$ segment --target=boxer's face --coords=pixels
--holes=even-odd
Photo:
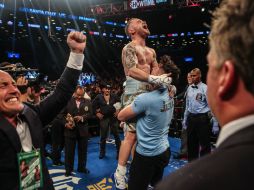
[[[143,36],[143,35],[147,36],[150,35],[150,30],[149,32],[148,26],[146,22],[147,21],[144,21],[140,19],[133,19],[130,24],[130,28],[132,28],[137,34],[138,32],[138,34]]]

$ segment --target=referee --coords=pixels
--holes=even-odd
[[[204,155],[211,152],[210,140],[211,128],[210,120],[211,118],[210,109],[208,105],[207,98],[206,93],[207,95],[207,85],[201,82],[201,72],[199,68],[196,68],[191,71],[192,83],[188,88],[186,94],[186,105],[183,122],[183,126],[187,128],[187,139],[188,157],[188,161],[191,161]]]

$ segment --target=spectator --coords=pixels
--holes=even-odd
[[[71,32],[66,39],[71,51],[67,66],[54,93],[49,96],[37,105],[27,105],[22,103],[20,99],[21,95],[12,77],[7,73],[0,70],[0,143],[1,156],[0,158],[0,179],[1,189],[18,189],[21,184],[19,184],[19,168],[17,160],[17,155],[20,151],[31,152],[33,147],[40,150],[39,152],[42,158],[43,187],[39,188],[47,190],[54,189],[52,181],[49,175],[45,160],[43,144],[43,127],[50,122],[65,105],[72,95],[78,80],[79,75],[82,67],[84,57],[83,52],[86,45],[85,41],[86,39],[85,35],[79,32]]]
[[[84,98],[84,89],[80,86],[78,86],[75,91],[74,95],[67,105],[63,112],[65,113],[66,117],[71,117],[72,121],[71,120],[71,124],[67,118],[66,120],[64,132],[65,140],[65,167],[66,171],[65,176],[70,176],[72,171],[73,171],[75,151],[76,146],[76,142],[78,142],[78,166],[77,171],[83,173],[89,173],[89,171],[86,167],[87,157],[88,135],[88,119],[92,117],[92,105],[90,100]]]
[[[97,118],[99,119],[100,127],[100,150],[99,159],[103,159],[105,157],[106,151],[106,141],[108,133],[110,127],[115,139],[116,147],[116,158],[118,158],[118,155],[121,143],[118,130],[119,122],[117,119],[117,116],[119,112],[114,106],[114,104],[120,101],[120,98],[112,94],[111,93],[111,87],[108,85],[102,85],[102,90],[103,94],[101,94],[97,95],[93,101],[93,109]]]

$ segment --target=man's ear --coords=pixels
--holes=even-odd
[[[238,76],[236,72],[236,69],[232,61],[231,60],[227,60],[222,66],[220,73],[219,80],[219,84],[218,93],[221,99],[226,100],[227,100],[231,99],[234,95],[236,91],[238,83]]]

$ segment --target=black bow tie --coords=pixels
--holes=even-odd
[[[198,89],[198,86],[197,85],[193,85],[190,87]]]

